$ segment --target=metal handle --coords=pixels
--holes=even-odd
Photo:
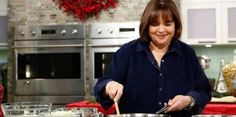
[[[236,43],[236,40],[229,40],[228,42],[232,43]]]
[[[166,105],[162,108],[155,113],[157,114],[161,113],[167,110],[170,106],[171,105],[166,104],[168,105]]]
[[[101,45],[97,44],[90,44],[87,46],[92,47],[120,47],[122,45],[120,44],[111,44],[107,45],[99,44]]]
[[[13,46],[13,48],[49,48],[62,47],[83,47],[83,44],[71,44],[69,45],[39,45],[25,46]]]
[[[198,41],[198,43],[216,43],[216,41]]]

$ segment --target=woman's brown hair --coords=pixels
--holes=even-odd
[[[151,40],[149,34],[149,26],[153,24],[153,23],[157,23],[157,21],[160,16],[162,17],[164,21],[173,21],[175,24],[175,33],[173,38],[175,39],[179,39],[181,35],[182,31],[182,23],[180,17],[180,15],[178,9],[175,4],[172,0],[152,0],[147,4],[146,8],[145,8],[141,18],[140,25],[139,33],[141,38],[141,40],[148,41],[150,41]]]

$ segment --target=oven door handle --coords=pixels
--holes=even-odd
[[[62,47],[83,47],[83,44],[71,44],[69,45],[39,45],[25,46],[13,46],[13,48],[49,48]]]
[[[88,47],[119,47],[123,45],[111,44],[107,45],[109,44],[89,44]]]

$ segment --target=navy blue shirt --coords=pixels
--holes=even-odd
[[[193,97],[196,101],[197,105],[191,111],[187,110],[183,110],[176,112],[168,113],[174,117],[187,117],[201,112],[206,104],[210,101],[211,97],[211,88],[207,78],[204,72],[199,63],[196,55],[194,51],[191,47],[184,43],[178,40],[172,40],[169,48],[166,54],[162,58],[160,65],[159,67],[158,64],[149,48],[149,43],[137,39],[123,45],[114,55],[111,63],[106,74],[98,80],[94,88],[95,96],[97,101],[102,104],[103,108],[109,108],[114,102],[104,95],[104,90],[107,83],[112,80],[116,81],[120,83],[124,86],[123,94],[120,100],[119,105],[121,113],[154,113],[164,106],[164,103],[173,98],[177,95],[189,95]]]

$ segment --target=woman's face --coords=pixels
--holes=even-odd
[[[172,21],[163,21],[162,17],[159,17],[159,18],[156,23],[151,24],[149,27],[149,35],[151,38],[153,44],[158,47],[161,48],[168,46],[169,46],[170,43],[174,35],[175,31],[175,23]]]

